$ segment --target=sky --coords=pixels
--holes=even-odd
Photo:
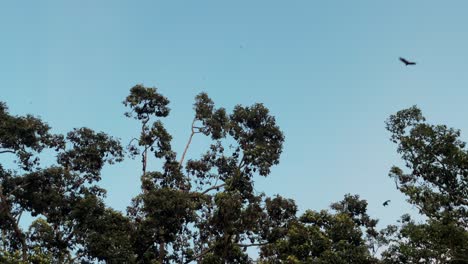
[[[271,195],[278,194],[295,200],[301,212],[307,209],[320,210],[342,199],[345,193],[358,194],[369,202],[369,215],[381,220],[381,225],[394,223],[404,213],[416,213],[416,209],[407,204],[387,174],[391,166],[402,164],[383,122],[396,111],[415,105],[420,107],[429,122],[462,129],[462,139],[466,140],[468,104],[468,77],[466,73],[468,58],[467,1],[377,1],[373,0],[337,1],[241,1],[47,1],[38,1],[3,1],[0,5],[0,101],[6,102],[12,114],[35,114],[51,125],[54,132],[65,133],[77,127],[88,127],[121,138],[123,145],[138,134],[138,123],[123,116],[125,109],[121,102],[128,94],[131,87],[137,84],[153,87],[170,99],[171,115],[163,121],[173,136],[173,147],[180,157],[190,133],[194,98],[199,92],[206,91],[219,107],[231,109],[238,104],[264,103],[275,117],[286,139],[280,163],[267,178],[256,178],[256,190]],[[105,167],[101,186],[108,190],[106,201],[109,206],[124,212],[132,197],[139,193],[141,167],[138,160],[127,160],[123,163]],[[197,158],[202,152],[202,137],[195,137],[188,158]],[[406,67],[397,60],[400,56],[416,61],[418,65]],[[388,207],[381,206],[387,198],[392,201]]]

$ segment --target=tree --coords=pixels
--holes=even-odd
[[[253,188],[256,177],[269,177],[272,167],[280,162],[284,137],[274,118],[263,104],[248,106],[236,105],[231,112],[216,105],[205,92],[195,96],[194,113],[188,141],[180,156],[171,148],[172,137],[162,121],[170,115],[169,100],[153,88],[135,85],[122,103],[129,109],[124,115],[138,122],[137,136],[128,143],[127,152],[131,158],[141,157],[141,169],[135,173],[141,182],[141,191],[130,203],[125,214],[106,206],[103,199],[106,192],[99,184],[103,166],[124,161],[125,151],[118,140],[102,132],[96,132],[88,128],[76,128],[63,135],[52,133],[50,127],[37,117],[11,115],[5,103],[0,103],[0,217],[0,262],[5,263],[166,263],[255,263],[245,251],[252,246],[260,249],[260,263],[468,263],[467,198],[468,152],[458,130],[426,123],[419,109],[414,107],[400,111],[387,120],[387,127],[408,169],[406,173],[396,166],[389,171],[397,186],[427,219],[419,224],[406,214],[397,224],[378,230],[378,221],[367,214],[367,202],[356,195],[346,195],[342,201],[332,204],[330,210],[307,210],[299,216],[295,201],[277,195],[269,197]],[[188,155],[190,147],[197,135],[205,136],[210,146],[196,155]],[[20,222],[23,213],[29,213],[35,218],[27,229]],[[47,164],[39,159],[49,156]]]
[[[31,261],[39,256],[45,261],[68,263],[76,260],[139,263],[167,263],[171,261],[184,262],[252,262],[244,250],[248,247],[270,243],[274,233],[281,225],[281,213],[290,214],[290,203],[282,201],[279,197],[272,199],[254,191],[253,178],[257,176],[268,176],[271,166],[278,164],[284,138],[267,108],[260,104],[247,107],[237,105],[230,115],[224,108],[215,108],[213,101],[204,92],[195,97],[195,114],[188,143],[178,162],[170,143],[172,137],[165,128],[161,118],[167,117],[170,111],[168,99],[152,88],[136,85],[125,99],[124,104],[130,109],[125,115],[140,122],[139,136],[131,141],[128,148],[129,154],[133,157],[141,154],[142,168],[141,179],[142,193],[134,198],[126,216],[107,207],[102,199],[106,191],[98,186],[104,164],[122,161],[124,152],[119,141],[101,132],[97,133],[88,128],[75,129],[66,135],[55,135],[50,133],[50,127],[39,119],[31,116],[10,116],[5,104],[0,105],[0,155],[14,154],[17,158],[19,167],[13,168],[0,167],[1,184],[0,195],[2,207],[0,218],[3,235],[1,257],[9,259],[20,256],[23,262]],[[209,150],[198,159],[185,159],[194,134],[203,134],[213,140]],[[22,212],[27,212],[37,218],[26,232],[18,224]],[[38,161],[43,150],[55,152],[56,162],[45,166]],[[161,170],[150,171],[148,165],[152,161],[151,154],[162,162]],[[17,252],[12,255],[5,252]]]
[[[11,116],[5,104],[0,103],[0,155],[14,155],[19,167],[7,169],[5,164],[0,164],[0,226],[2,230],[2,258],[11,259],[20,250],[21,262],[37,262],[38,253],[46,261],[62,263],[72,262],[74,255],[78,256],[89,251],[83,248],[92,244],[86,244],[89,232],[97,232],[96,222],[106,213],[102,200],[105,191],[94,184],[100,180],[100,172],[105,163],[120,162],[124,156],[119,142],[103,133],[97,133],[87,128],[74,129],[65,136],[50,133],[50,127],[34,116]],[[56,163],[45,167],[41,167],[39,155],[47,149],[56,152]],[[41,217],[33,222],[28,233],[18,225],[23,212],[28,212],[33,216]],[[14,252],[12,255],[4,252]]]
[[[378,263],[377,259],[371,256],[369,249],[371,245],[366,243],[366,237],[376,238],[378,234],[375,228],[377,220],[370,218],[367,214],[367,202],[364,200],[360,200],[358,195],[352,196],[347,194],[343,201],[331,205],[334,213],[324,210],[319,212],[311,210],[307,210],[303,215],[298,218],[291,218],[287,225],[287,229],[283,236],[273,244],[266,245],[261,248],[261,257],[262,263],[268,264],[281,263]]]
[[[383,254],[383,263],[467,263],[468,259],[467,254],[468,232],[464,229],[452,223],[446,223],[431,219],[424,223],[418,223],[411,219],[410,215],[402,215],[399,226],[393,226],[392,231],[388,233],[388,238],[389,246]]]
[[[61,137],[49,133],[50,127],[37,118],[29,115],[24,117],[11,116],[5,104],[0,102],[0,155],[10,154],[15,156],[21,170],[26,171],[30,171],[40,164],[37,155],[45,148],[60,148],[64,145]],[[14,252],[20,249],[23,262],[27,260],[27,250],[26,237],[24,231],[19,227],[18,220],[21,216],[23,210],[15,199],[18,192],[27,185],[18,182],[18,178],[15,171],[5,169],[0,163],[0,178],[1,182],[0,189],[0,215],[1,223],[3,248]]]
[[[465,143],[460,140],[460,131],[443,125],[433,125],[426,123],[421,110],[414,106],[408,109],[401,110],[387,120],[387,129],[392,133],[391,140],[398,145],[398,150],[409,170],[408,174],[396,166],[391,169],[389,176],[394,178],[397,188],[408,197],[408,201],[419,209],[420,213],[427,217],[426,223],[417,224],[407,215],[402,218],[400,229],[392,240],[392,244],[385,255],[386,261],[390,263],[448,263],[468,263],[468,153]]]
[[[154,88],[148,88],[138,85],[131,89],[130,94],[123,103],[131,109],[125,116],[132,117],[141,122],[140,136],[131,142],[138,144],[129,146],[130,152],[135,155],[142,154],[142,193],[134,199],[128,211],[136,226],[137,234],[138,261],[147,262],[157,258],[161,264],[171,261],[183,262],[218,263],[226,261],[233,263],[246,263],[251,261],[245,252],[246,248],[268,242],[267,235],[258,222],[267,222],[268,216],[264,205],[270,200],[265,200],[264,195],[254,193],[253,176],[268,176],[271,166],[278,164],[284,138],[268,110],[261,104],[256,104],[251,107],[236,106],[229,116],[224,108],[216,109],[213,101],[204,92],[196,96],[194,107],[195,113],[188,142],[179,161],[175,160],[176,154],[172,150],[170,144],[171,138],[158,118],[166,117],[169,113],[169,101]],[[212,141],[209,150],[198,159],[190,159],[185,163],[186,155],[195,134],[200,134],[210,137]],[[153,152],[155,157],[164,159],[161,171],[146,171],[149,151]]]

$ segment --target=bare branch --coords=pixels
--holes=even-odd
[[[237,244],[237,246],[242,247],[249,247],[258,246],[262,246],[267,245],[272,243],[270,242],[264,242],[262,243],[246,244]]]
[[[16,224],[19,225],[20,220],[23,212],[23,210],[22,208],[20,212],[19,212]]]
[[[191,132],[190,136],[183,153],[180,162],[178,163],[182,166],[184,160],[188,149],[191,143],[193,136],[196,132],[194,129],[195,128],[194,125],[196,121],[196,118],[194,118],[192,123]]]
[[[212,190],[220,188],[225,186],[227,184],[222,184],[214,186],[213,186],[207,189],[201,193],[201,195],[205,194]]]
[[[186,261],[184,264],[187,264],[202,257],[208,253],[213,250],[213,247],[209,248],[207,248],[204,250],[199,254]]]
[[[133,141],[137,141],[139,139],[135,138],[132,138],[128,144],[127,146],[130,146],[131,145]]]

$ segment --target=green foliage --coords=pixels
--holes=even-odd
[[[401,110],[387,120],[387,129],[392,133],[391,140],[398,145],[398,149],[409,170],[408,174],[398,167],[393,167],[390,172],[390,177],[394,178],[398,189],[408,197],[408,201],[418,207],[421,213],[428,218],[426,223],[418,224],[411,220],[409,216],[403,216],[400,229],[395,233],[388,251],[384,253],[385,261],[389,263],[468,263],[468,153],[465,143],[460,140],[460,131],[443,125],[433,125],[426,123],[422,113],[417,107],[413,106],[409,109]]]
[[[468,259],[468,232],[454,223],[445,222],[445,223],[435,220],[429,220],[425,223],[419,224],[413,221],[409,215],[404,215],[400,221],[401,225],[398,231],[396,230],[389,236],[390,246],[383,254],[384,259],[384,263],[467,263]]]
[[[279,164],[279,158],[282,151],[282,145],[284,138],[282,133],[276,125],[275,118],[269,114],[269,110],[261,104],[256,104],[251,107],[236,106],[232,115],[230,116],[231,120],[231,128],[229,132],[232,137],[238,142],[243,152],[243,161],[247,166],[247,171],[258,169],[261,176],[267,176],[270,172],[270,166]]]
[[[246,247],[266,241],[265,230],[258,225],[269,222],[265,211],[263,195],[254,193],[252,178],[256,175],[268,176],[271,166],[278,164],[284,138],[274,119],[263,105],[258,104],[252,107],[237,106],[232,114],[228,115],[224,108],[216,108],[214,103],[204,92],[196,96],[194,106],[195,114],[190,138],[186,150],[190,145],[193,136],[199,133],[211,138],[213,142],[208,151],[197,160],[191,159],[184,164],[185,150],[180,162],[174,161],[175,153],[170,150],[170,137],[160,120],[153,121],[159,129],[155,130],[149,129],[152,118],[164,117],[167,115],[158,115],[156,108],[146,108],[144,118],[136,118],[142,121],[141,135],[138,141],[141,149],[142,159],[143,166],[142,185],[143,193],[134,199],[128,211],[137,228],[136,248],[138,248],[137,259],[142,262],[148,262],[154,259],[164,262],[169,260],[181,262],[200,261],[204,263],[215,263],[221,261],[245,263],[251,261],[245,252]],[[168,101],[154,89],[140,87],[131,89],[131,94],[124,103],[132,108],[131,112],[142,112],[144,105],[128,102],[141,102],[151,96],[154,105],[167,105]],[[147,151],[168,154],[154,155],[158,158],[165,157],[161,171],[146,171]],[[251,244],[243,244],[247,240]],[[231,142],[237,142],[234,147]],[[137,150],[136,146],[130,150]],[[181,170],[185,166],[185,173]]]
[[[139,120],[146,120],[150,118],[150,116],[154,115],[158,117],[165,117],[169,114],[170,110],[167,106],[169,104],[169,100],[165,97],[158,93],[156,88],[147,88],[141,85],[137,85],[132,87],[130,91],[130,95],[125,98],[124,105],[130,107],[131,111],[124,114],[128,117],[133,117]]]
[[[201,93],[195,97],[195,102],[194,106],[195,114],[195,120],[201,121],[202,126],[200,128],[200,132],[206,135],[211,135],[213,140],[217,140],[225,137],[227,132],[229,128],[229,119],[226,112],[225,108],[214,109],[214,102],[210,99],[206,93]]]
[[[359,200],[359,196],[354,196],[346,195],[344,200],[331,206],[335,210],[335,214],[324,210],[319,212],[308,210],[300,217],[296,219],[293,218],[288,221],[286,233],[273,244],[266,245],[261,248],[261,256],[263,263],[376,263],[377,259],[373,258],[368,250],[368,246],[363,235],[362,229],[373,229],[377,221],[370,218],[367,214],[367,202],[364,200]]]
[[[139,122],[136,135],[127,146],[131,158],[141,155],[142,170],[134,174],[141,180],[141,192],[133,198],[125,214],[108,207],[103,200],[106,191],[99,186],[103,166],[124,161],[125,151],[118,140],[102,132],[96,132],[88,128],[77,128],[64,135],[51,134],[49,126],[37,117],[10,115],[5,103],[0,103],[0,156],[11,155],[17,166],[1,161],[0,168],[0,263],[202,263],[254,263],[246,250],[252,247],[260,249],[260,263],[468,263],[467,202],[468,153],[458,131],[445,126],[428,124],[418,108],[414,107],[400,111],[387,120],[387,128],[391,133],[391,140],[396,143],[408,170],[393,167],[390,172],[399,190],[407,196],[410,203],[417,207],[428,220],[418,223],[405,214],[397,225],[391,225],[381,230],[376,229],[378,221],[367,214],[367,202],[356,195],[346,195],[342,201],[331,204],[331,210],[306,210],[301,216],[294,201],[278,195],[271,197],[255,190],[255,177],[268,177],[273,166],[279,164],[285,137],[265,105],[235,106],[231,113],[220,107],[204,92],[195,97],[193,122],[189,139],[179,160],[171,145],[172,137],[161,119],[169,116],[169,100],[153,88],[135,85],[122,103],[129,109],[124,115]],[[184,159],[195,135],[205,136],[210,143],[208,149]],[[24,212],[36,217],[26,231],[18,224]],[[56,160],[45,166],[39,162],[42,155],[55,155]]]
[[[7,106],[2,102],[0,102],[0,154],[9,153],[16,155],[16,156],[20,162],[20,168],[24,170],[30,170],[39,165],[39,158],[36,156],[45,148],[62,148],[64,143],[63,140],[63,136],[55,135],[49,133],[50,127],[39,119],[30,115],[24,116],[13,116],[9,114]]]
[[[468,214],[466,207],[468,203],[468,153],[465,147],[465,143],[459,140],[460,131],[441,125],[434,125],[426,124],[419,109],[414,107],[400,111],[395,115],[391,116],[387,122],[387,128],[392,134],[392,141],[398,144],[398,151],[406,162],[406,166],[410,169],[410,173],[405,174],[401,168],[393,167],[390,173],[397,183],[400,190],[408,196],[409,202],[418,206],[422,213],[429,217],[438,219],[447,218],[458,219],[460,224],[467,226]]]
[[[74,129],[65,136],[49,134],[50,127],[37,118],[30,116],[13,116],[8,113],[6,106],[2,103],[0,109],[0,154],[14,154],[20,162],[18,168],[6,169],[0,163],[0,227],[2,231],[2,247],[4,252],[14,252],[14,254],[6,254],[2,256],[7,263],[18,257],[16,253],[21,252],[21,261],[25,263],[71,263],[73,256],[82,253],[80,249],[91,245],[82,239],[95,229],[95,225],[91,225],[89,219],[100,220],[105,211],[101,198],[106,191],[93,184],[100,180],[100,172],[105,163],[112,164],[123,160],[123,150],[119,142],[103,133],[97,133],[87,128]],[[47,149],[56,153],[57,163],[47,167],[41,167],[39,161],[40,154]],[[22,230],[18,223],[23,212],[28,212],[33,216],[42,216],[32,223],[28,232]]]

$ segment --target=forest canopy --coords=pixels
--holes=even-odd
[[[323,210],[308,210],[300,214],[294,200],[277,195],[270,197],[254,188],[256,177],[269,177],[272,167],[279,164],[285,137],[267,107],[260,103],[248,106],[238,105],[230,112],[219,106],[205,93],[196,94],[190,136],[184,150],[178,156],[171,144],[172,137],[162,121],[170,115],[170,101],[155,88],[135,85],[124,100],[125,115],[139,130],[130,142],[124,142],[104,132],[97,132],[89,128],[76,128],[65,134],[54,134],[46,122],[32,115],[19,116],[10,113],[6,103],[0,102],[0,263],[9,263],[249,263],[468,263],[468,151],[459,130],[427,122],[420,109],[414,106],[391,115],[385,123],[391,139],[405,164],[405,168],[393,167],[388,171],[398,190],[406,196],[408,203],[417,207],[424,220],[418,222],[407,213],[395,224],[379,229],[378,220],[367,214],[367,202],[358,195],[344,194],[344,198]],[[141,178],[141,192],[129,202],[126,212],[111,209],[104,201],[105,190],[99,184],[103,167],[122,162],[129,158],[141,160],[141,171],[135,172],[135,179]],[[197,159],[187,159],[186,153],[197,136],[205,136],[211,144]],[[20,224],[22,214],[31,214],[34,220],[26,227]],[[153,171],[147,165],[158,159],[163,166]],[[247,248],[258,248],[259,256],[255,259],[247,253]],[[55,160],[51,165],[40,161],[45,157]]]

